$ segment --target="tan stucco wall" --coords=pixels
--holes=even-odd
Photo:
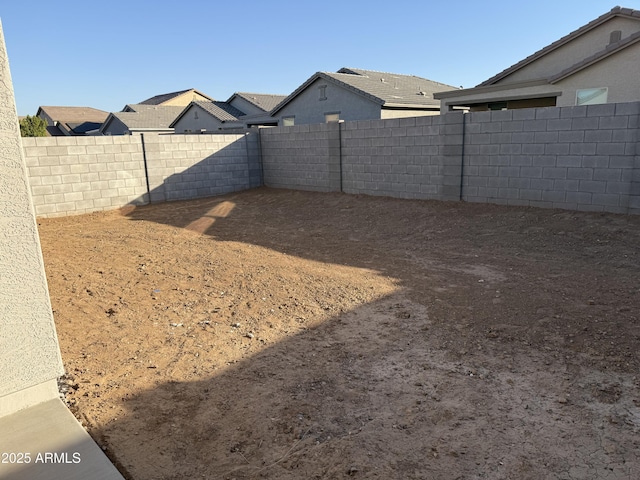
[[[195,92],[185,92],[185,93],[165,102],[162,103],[163,106],[185,106],[189,105],[193,101],[209,101],[211,100]]]
[[[616,17],[551,52],[496,83],[503,84],[546,78],[557,73],[586,58],[602,50],[609,44],[610,35],[613,30],[622,30],[622,39],[640,30],[640,20],[635,20],[624,18]]]
[[[4,39],[0,26],[0,76],[3,80],[0,84],[0,206],[0,415],[5,415],[43,401],[56,394],[55,379],[64,373],[56,334],[37,229],[19,131],[17,115]]]
[[[640,100],[640,50],[640,42],[620,52],[601,61],[594,65],[563,80],[555,85],[563,90],[563,95],[558,98],[558,106],[566,106],[575,105],[576,89],[608,87],[608,94],[607,103],[618,103],[631,102]]]
[[[404,118],[412,117],[429,116],[434,116],[440,114],[440,110],[429,111],[421,110],[400,110],[384,109],[384,107],[381,111],[381,119]]]

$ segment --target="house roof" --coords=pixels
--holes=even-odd
[[[189,92],[193,92],[198,94],[213,101],[213,99],[197,90],[193,89],[189,89],[185,90],[157,95],[141,102],[138,104],[147,105],[161,105],[171,100],[184,94]]]
[[[108,120],[104,122],[101,131],[105,130],[114,118],[118,119],[130,130],[154,129],[159,130],[165,130],[170,128],[170,125],[185,108],[181,106],[159,106],[133,105],[137,111],[119,112],[110,113]]]
[[[101,123],[106,119],[109,114],[109,112],[104,111],[89,107],[50,106],[40,106],[36,115],[39,116],[41,112],[43,112],[55,121],[67,123],[80,123],[88,121],[90,122]]]
[[[449,91],[457,88],[452,86],[433,81],[428,79],[416,76],[349,68],[341,68],[337,73],[327,72],[317,72],[275,107],[272,112],[273,115],[291,101],[316,80],[321,79],[352,91],[382,106],[425,108],[430,107],[439,107],[440,101],[433,99],[433,94],[440,91]]]
[[[631,18],[640,20],[640,11],[616,6],[610,11],[604,14],[583,26],[536,52],[485,81],[479,84],[478,87],[492,85],[542,57],[611,19],[617,16]],[[596,55],[603,55],[607,52],[603,51]],[[591,61],[589,64],[595,63],[595,61]],[[577,66],[576,65],[567,70]],[[569,75],[565,75],[564,78]]]
[[[227,101],[228,104],[236,97],[241,98],[265,112],[269,112],[287,97],[286,95],[266,94],[239,92],[235,92]]]
[[[225,102],[211,102],[195,101],[190,103],[187,107],[183,109],[179,115],[173,120],[170,126],[173,127],[189,110],[195,106],[199,107],[221,122],[230,122],[239,121],[239,117],[243,117],[244,113]]]
[[[50,106],[40,106],[36,115],[39,116],[43,113],[59,124],[68,131],[80,135],[85,134],[86,132],[99,129],[103,122],[107,119],[109,112],[89,107]],[[63,135],[61,129],[55,126],[48,129],[50,136],[56,136]]]

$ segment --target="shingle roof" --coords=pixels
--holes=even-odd
[[[583,26],[536,52],[485,81],[476,86],[478,87],[492,85],[518,70],[571,41],[577,37],[587,32],[613,18],[619,16],[640,20],[640,11],[616,6],[610,11],[604,14]]]
[[[226,101],[229,102],[236,96],[241,98],[265,112],[269,112],[287,97],[286,95],[266,94],[240,92],[236,92]]]
[[[241,111],[225,102],[211,102],[195,101],[186,106],[182,111],[172,122],[170,126],[174,127],[177,122],[195,105],[199,106],[215,118],[221,122],[238,122],[240,117],[245,114]]]
[[[50,106],[40,106],[37,114],[38,116],[41,110],[43,112],[55,121],[63,123],[82,123],[86,122],[101,123],[105,121],[109,114],[109,112],[104,111],[89,107]]]
[[[142,129],[146,128],[153,129],[166,129],[185,108],[181,106],[152,106],[148,108],[137,106],[140,109],[133,112],[115,112],[111,114],[130,129]]]
[[[209,98],[209,97],[194,89],[189,89],[185,90],[157,95],[138,103],[144,105],[160,105],[177,97],[191,91],[195,92],[204,97]]]
[[[432,97],[435,92],[455,90],[455,87],[416,76],[349,68],[342,68],[337,73],[327,72],[318,72],[311,77],[290,95],[274,108],[273,115],[317,79],[321,78],[348,89],[368,98],[382,106],[408,106],[439,107],[440,102]]]
[[[198,105],[220,121],[237,121],[239,117],[244,116],[243,112],[225,102],[203,102],[199,101],[191,103]]]

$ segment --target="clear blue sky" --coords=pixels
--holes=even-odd
[[[640,10],[640,0],[612,3],[602,0],[541,0],[535,1],[499,0],[417,1],[403,0],[324,0],[319,2],[266,0],[225,1],[206,0],[176,1],[112,0],[108,2],[20,0],[2,0],[0,9],[19,115],[35,114],[40,105],[89,106],[108,111],[119,111],[128,103],[135,103],[158,94],[195,88],[217,100],[225,100],[236,92],[289,94],[316,71],[337,71],[341,66],[415,75],[455,86],[471,87],[619,5]]]

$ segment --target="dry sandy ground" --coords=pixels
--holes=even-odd
[[[259,189],[227,196],[40,221],[40,232],[55,318],[67,373],[64,383],[68,405],[125,476],[131,479],[520,479],[640,479],[640,355],[640,217],[457,203],[408,201],[380,198]]]

